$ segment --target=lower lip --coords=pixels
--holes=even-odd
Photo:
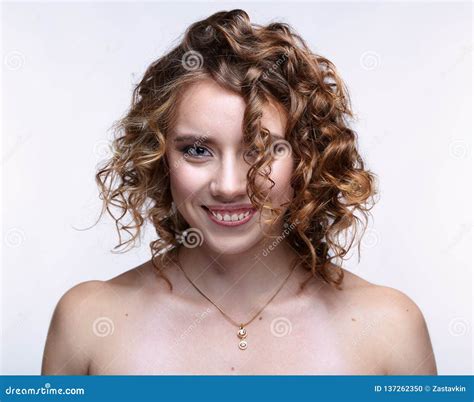
[[[242,220],[238,221],[221,221],[216,218],[208,209],[204,208],[203,208],[211,220],[215,223],[222,226],[232,227],[236,226],[240,226],[246,223],[251,220],[256,211],[252,210],[248,216]]]

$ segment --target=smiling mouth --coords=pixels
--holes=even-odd
[[[211,212],[208,207],[202,206],[202,207],[206,212],[209,218],[215,223],[219,225],[228,227],[239,226],[243,225],[252,219],[253,216],[257,210],[251,209],[245,212],[235,213],[235,214],[220,212]]]

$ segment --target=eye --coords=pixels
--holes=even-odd
[[[180,148],[180,152],[190,157],[199,158],[197,159],[207,155],[203,155],[198,151],[206,151],[210,154],[207,148],[198,146],[190,145]]]
[[[258,155],[258,149],[255,147],[250,147],[252,148],[248,148],[245,152],[245,156],[246,158],[255,159]]]

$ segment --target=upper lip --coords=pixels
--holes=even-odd
[[[220,211],[227,212],[236,212],[250,210],[255,210],[255,208],[250,204],[236,204],[232,205],[202,205],[205,207],[211,210],[216,212]]]

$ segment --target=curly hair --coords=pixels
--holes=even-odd
[[[204,77],[211,78],[223,87],[239,94],[245,102],[242,130],[245,145],[255,150],[257,157],[252,160],[247,175],[247,193],[252,204],[261,212],[266,208],[273,216],[280,217],[281,209],[272,207],[263,191],[254,184],[258,175],[274,183],[269,177],[272,160],[272,139],[269,131],[261,126],[262,107],[270,101],[277,101],[287,113],[285,137],[291,149],[294,162],[291,183],[295,196],[285,212],[285,221],[293,223],[286,239],[299,256],[299,261],[311,274],[308,279],[317,275],[327,283],[339,288],[344,276],[342,269],[332,264],[331,260],[344,257],[353,244],[359,222],[365,230],[375,191],[375,175],[366,169],[357,149],[357,135],[349,126],[349,119],[353,118],[348,91],[331,61],[312,52],[302,38],[287,23],[275,22],[263,26],[252,23],[244,10],[218,12],[189,26],[179,44],[148,67],[142,79],[134,88],[131,105],[124,117],[113,124],[117,134],[112,144],[113,154],[98,171],[96,178],[103,202],[102,215],[106,208],[114,220],[119,236],[118,247],[135,244],[147,219],[152,222],[158,238],[150,243],[153,263],[172,290],[171,283],[154,259],[161,255],[162,261],[180,247],[179,237],[189,226],[179,212],[171,211],[172,200],[166,151],[168,134],[173,126],[180,97],[187,86]],[[128,211],[133,220],[127,224],[122,220]],[[114,216],[110,206],[120,209],[120,216]],[[127,232],[131,237],[123,243],[121,232]],[[341,242],[340,235],[344,233],[347,241]]]

